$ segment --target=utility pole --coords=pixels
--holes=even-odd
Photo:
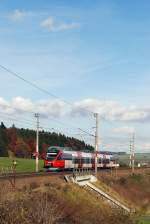
[[[135,133],[133,133],[132,142],[132,174],[134,174],[135,168]]]
[[[36,122],[36,126],[37,130],[36,133],[36,172],[40,171],[39,170],[39,114],[37,113],[35,113]]]
[[[98,131],[99,127],[99,117],[98,113],[95,113],[94,116],[96,119],[96,124],[95,139],[95,176],[97,176],[97,162],[98,158],[97,160],[97,154],[99,146],[99,135]]]
[[[132,168],[132,142],[130,137],[130,158],[129,167]]]
[[[130,140],[130,161],[129,165],[132,170],[132,174],[134,174],[135,168],[135,133],[133,133]]]

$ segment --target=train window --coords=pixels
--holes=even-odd
[[[84,157],[82,158],[81,159],[81,163],[84,164],[90,164],[91,163],[91,159],[89,158]]]
[[[54,153],[58,153],[59,152],[58,148],[54,147],[49,147],[47,151],[49,153],[53,152]]]
[[[102,158],[99,158],[98,160],[98,164],[99,162],[100,164],[103,162]]]
[[[81,163],[84,164],[85,162],[85,158],[81,158]]]
[[[88,164],[92,163],[91,162],[91,158],[87,158]]]
[[[83,157],[84,158],[79,158],[75,157],[77,158],[74,157],[73,159],[73,163],[76,164],[82,163],[83,164],[90,164],[91,162],[91,158],[87,158]]]
[[[73,159],[73,163],[76,164],[80,163],[80,159],[79,158],[75,158],[75,156]]]
[[[61,154],[58,158],[58,160],[64,160]]]
[[[103,162],[105,164],[109,164],[110,162],[110,160],[108,159],[104,159]]]
[[[46,155],[46,159],[50,161],[54,160],[56,158],[57,154],[55,153],[49,153]]]
[[[65,153],[63,154],[59,157],[59,160],[72,160],[72,155],[70,154]]]

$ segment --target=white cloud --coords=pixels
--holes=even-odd
[[[5,108],[8,104],[6,100],[4,100],[1,96],[0,99],[0,106]]]
[[[92,98],[88,98],[81,101],[75,102],[74,107],[72,110],[72,113],[75,115],[85,115],[90,113],[87,111],[93,111],[91,112],[99,113],[100,116],[103,117],[108,120],[114,120],[115,117],[118,116],[124,112],[125,108],[122,106],[116,101],[108,101],[100,100]]]
[[[9,102],[6,101],[2,98],[0,98],[0,112],[2,112],[11,115],[23,114],[27,112],[36,113],[34,112],[39,112],[43,117],[47,117],[51,116],[55,117],[59,117],[64,115],[64,113],[67,113],[65,103],[59,100],[41,100],[34,102],[29,99],[26,99],[22,97],[15,97]]]
[[[42,21],[40,25],[45,28],[49,31],[53,31],[54,27],[54,21],[52,17],[48,17],[48,18]]]
[[[52,18],[54,17],[48,17],[48,18],[42,21],[40,25],[42,25],[40,26],[51,32],[62,31],[66,30],[75,29],[80,27],[80,24],[78,23],[73,23],[75,22],[71,23],[56,23],[54,19]]]
[[[139,107],[139,108],[131,105],[130,107],[126,107],[122,105],[118,102],[117,101],[101,100],[89,98],[80,101],[74,102],[72,107],[71,107],[61,100],[57,99],[58,100],[44,100],[32,101],[31,99],[27,99],[22,97],[16,97],[11,100],[12,101],[7,101],[2,98],[0,98],[0,111],[2,111],[10,113],[22,113],[25,111],[34,112],[32,113],[37,112],[41,113],[41,115],[48,117],[48,116],[59,117],[65,115],[77,116],[79,117],[83,116],[85,117],[89,115],[89,111],[96,112],[98,112],[101,118],[102,118],[109,121],[134,122],[150,122],[150,107],[145,108]],[[133,132],[134,128],[130,127],[126,126],[128,127],[122,127],[118,129],[115,129],[112,131],[117,132],[122,132],[126,133]]]
[[[23,110],[26,111],[33,111],[34,109],[34,103],[29,99],[25,99],[21,97],[15,97],[17,98],[13,98],[10,104],[10,106],[13,106],[11,107],[18,109],[16,110],[22,112]]]
[[[68,24],[64,23],[62,24],[60,24],[56,29],[56,31],[66,30],[79,28],[80,26],[80,24],[78,23],[72,23]]]
[[[17,9],[15,10],[11,13],[9,14],[8,18],[13,21],[15,22],[19,22],[23,20],[23,19],[26,15],[26,12],[24,11],[18,10],[20,9]]]
[[[58,99],[56,100],[52,99],[38,100],[36,101],[18,96],[9,101],[5,100],[4,98],[0,97],[0,114],[2,117],[8,115],[13,122],[13,118],[20,118],[20,122],[22,116],[23,120],[31,116],[25,112],[30,112],[32,117],[34,113],[40,113],[40,116],[44,118],[59,118],[66,119],[66,116],[69,120],[69,115],[79,116],[80,119],[82,115],[83,116],[87,116],[88,112],[81,109],[87,109],[95,112],[99,112],[105,119],[109,120],[120,121],[124,122],[125,120],[132,122],[138,121],[139,122],[143,122],[143,112],[148,115],[144,117],[144,121],[150,121],[150,108],[140,108],[133,106],[128,107],[122,106],[119,102],[113,101],[104,101],[96,99],[89,98],[81,101],[75,102],[73,108],[72,108],[64,102]],[[100,143],[101,150],[125,151],[129,151],[129,141],[130,137],[128,135],[135,131],[134,127],[130,126],[124,126],[112,129],[115,135],[109,136],[103,136],[101,144]],[[143,152],[149,152],[150,148],[149,138],[141,137],[136,135],[135,144],[136,151]],[[88,139],[87,142],[93,143],[93,139]],[[128,116],[128,114],[132,114],[132,116]],[[47,119],[44,121],[47,122]]]
[[[144,143],[140,145],[140,147],[142,150],[142,151],[146,152],[150,152],[150,142],[146,143]]]
[[[115,128],[112,130],[114,133],[123,134],[131,134],[135,132],[135,128],[134,127],[130,127],[127,126],[123,127]]]
[[[74,106],[71,113],[75,116],[85,116],[89,114],[88,110],[89,111],[95,112],[99,113],[100,116],[106,120],[115,121],[121,121],[140,122],[145,122],[150,121],[150,107],[137,107],[133,105],[126,107],[122,105],[118,102],[117,101],[101,100],[96,99],[92,98],[88,98],[74,103]]]
[[[35,103],[35,107],[38,112],[44,116],[48,117],[51,116],[55,117],[59,117],[63,116],[66,112],[66,104],[60,100],[43,100],[39,101]]]

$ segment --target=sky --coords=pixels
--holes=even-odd
[[[54,0],[56,1],[48,0],[21,0],[0,0],[0,81],[1,85],[0,92],[0,118],[9,126],[13,123],[20,127],[35,128],[35,122],[34,113],[40,113],[41,129],[53,130],[85,140],[87,143],[94,144],[94,138],[80,130],[84,130],[94,135],[95,120],[93,114],[88,111],[99,113],[100,121],[99,134],[100,132],[100,150],[125,151],[129,152],[129,139],[133,132],[135,132],[136,138],[136,148],[137,152],[150,152],[150,105],[149,101],[150,89],[150,66],[149,62],[150,54],[150,2],[147,0],[126,1],[116,0],[97,0],[93,1],[89,0]],[[18,74],[23,78],[33,83],[48,92],[48,94],[37,89],[31,86],[19,79],[3,68],[3,66],[13,72]]]

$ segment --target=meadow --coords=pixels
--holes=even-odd
[[[35,159],[28,159],[16,158],[15,161],[17,162],[16,167],[16,171],[19,172],[34,172],[35,170]],[[3,170],[8,171],[10,171],[12,166],[13,166],[13,159],[8,157],[0,157],[0,171],[3,172]],[[39,170],[43,170],[43,160],[39,160]]]
[[[140,163],[140,162],[144,163],[145,162],[149,162],[150,164],[150,153],[135,153],[135,163]],[[120,163],[124,165],[129,165],[129,161],[130,155],[128,154],[124,154],[126,155],[119,155],[118,158]]]

